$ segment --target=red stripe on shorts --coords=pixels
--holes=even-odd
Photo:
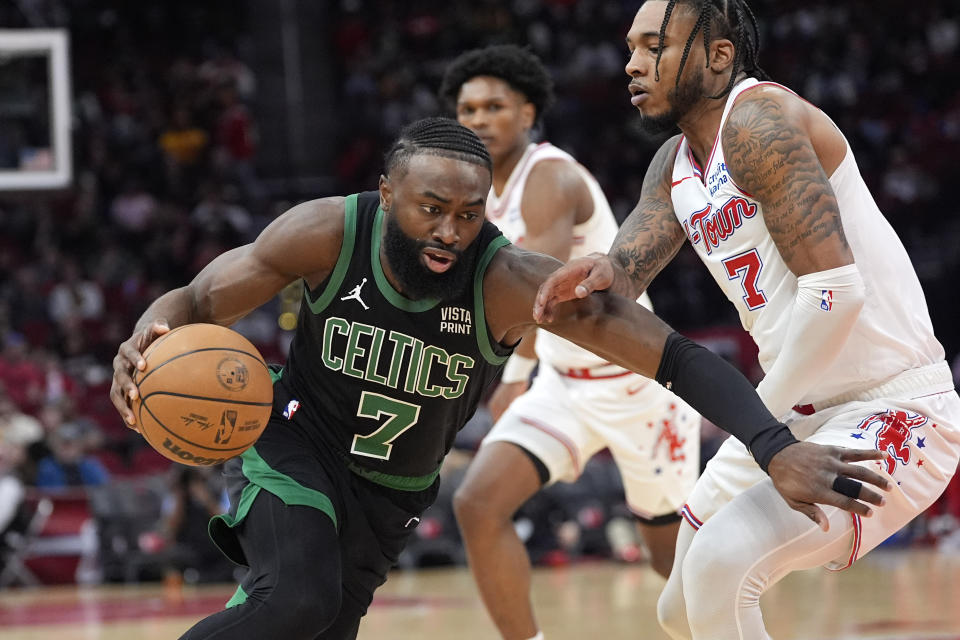
[[[575,444],[561,432],[547,425],[530,418],[520,416],[521,422],[538,429],[555,438],[566,448],[569,454],[577,477],[581,473],[578,454]]]

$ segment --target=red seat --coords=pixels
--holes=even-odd
[[[109,471],[111,475],[118,476],[130,475],[131,471],[121,456],[117,453],[109,449],[102,449],[92,452],[92,455],[97,458],[104,467]]]
[[[97,550],[96,536],[91,537],[92,514],[87,493],[82,490],[68,490],[63,492],[33,491],[26,497],[27,501],[37,501],[46,496],[52,503],[52,510],[37,538],[36,538],[24,563],[43,584],[64,584],[76,582],[77,570],[84,557],[94,558]]]
[[[161,473],[165,473],[172,465],[172,461],[165,457],[147,445],[133,452],[130,467],[134,475],[149,475]]]

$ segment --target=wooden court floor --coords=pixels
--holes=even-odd
[[[838,574],[817,570],[792,575],[767,593],[762,604],[769,631],[777,639],[830,640],[960,640],[960,555],[945,555],[930,551],[880,551],[872,553],[847,571]],[[233,585],[209,586],[168,593],[159,585],[13,590],[0,593],[0,640],[151,640],[175,638],[204,614],[218,609],[232,593]],[[534,572],[534,600],[547,640],[627,638],[658,640],[664,638],[655,621],[655,604],[662,580],[646,567],[595,563]],[[360,640],[419,640],[427,638],[469,640],[498,638],[477,598],[470,575],[464,568],[395,572],[378,594],[360,630]]]

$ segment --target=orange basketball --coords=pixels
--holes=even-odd
[[[140,432],[151,446],[164,456],[180,463],[197,466],[215,465],[240,454],[255,442],[268,422],[273,398],[272,380],[268,368],[257,350],[246,338],[227,328],[212,324],[191,324],[176,328],[158,338],[145,350],[146,369],[134,373],[134,381],[140,393],[133,406]]]

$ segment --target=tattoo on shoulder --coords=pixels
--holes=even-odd
[[[738,185],[761,201],[767,227],[788,265],[803,245],[803,253],[809,253],[825,241],[838,239],[847,247],[837,203],[835,197],[808,135],[785,114],[783,106],[771,97],[758,96],[738,105],[730,114],[722,132],[722,142],[728,170]]]
[[[657,152],[646,173],[640,198],[634,210],[622,225],[614,242],[613,256],[624,268],[638,293],[646,288],[655,276],[672,258],[683,244],[685,236],[675,216],[671,198],[670,177],[674,159],[675,140],[671,139]]]

